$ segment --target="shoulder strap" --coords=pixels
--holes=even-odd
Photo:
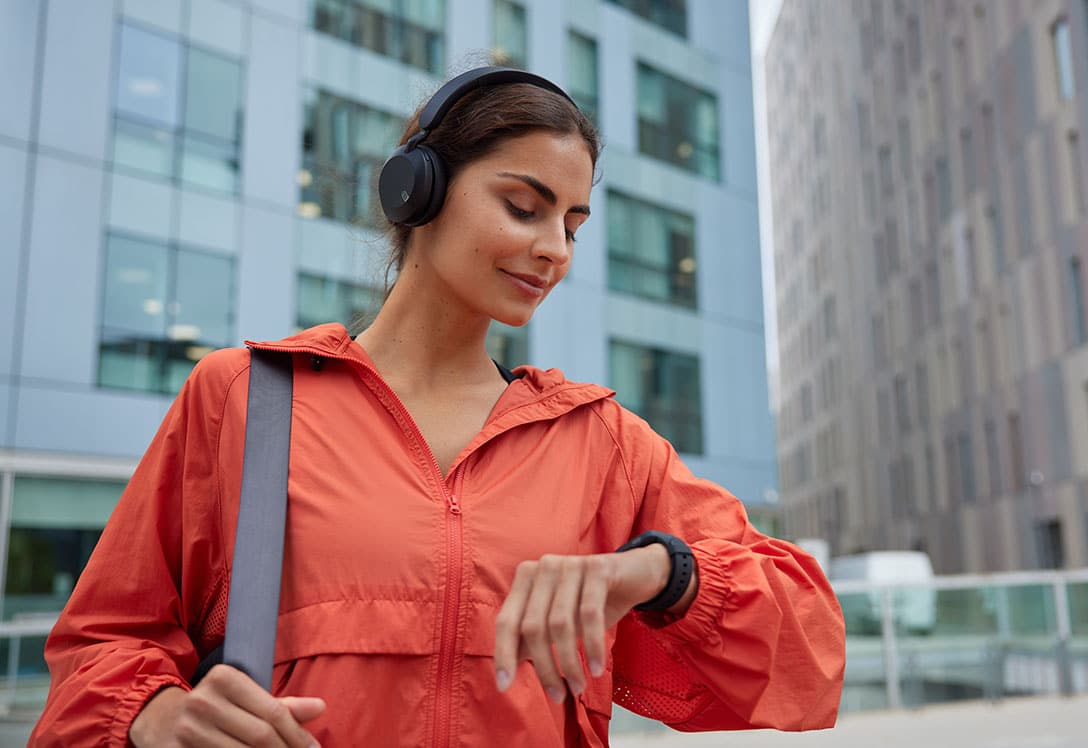
[[[245,672],[267,691],[271,689],[272,672],[280,594],[286,513],[293,383],[293,362],[290,354],[252,350],[247,407],[244,460],[222,661]]]

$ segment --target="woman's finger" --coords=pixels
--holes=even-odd
[[[561,556],[545,555],[537,564],[532,586],[520,628],[521,637],[525,642],[540,680],[551,699],[560,704],[566,696],[566,687],[555,661],[549,627],[548,616],[562,569],[562,560]]]
[[[537,562],[522,562],[517,567],[511,589],[496,619],[494,661],[497,688],[501,693],[508,688],[516,671],[518,661],[524,655],[520,633],[520,627],[531,588]]]
[[[584,577],[583,571],[584,561],[582,557],[565,557],[560,563],[560,574],[548,614],[549,639],[555,646],[556,658],[563,675],[573,694],[579,695],[585,688],[585,676],[578,650],[579,627],[578,620],[579,599]]]
[[[603,674],[607,655],[605,610],[608,596],[608,576],[609,572],[608,559],[599,555],[586,558],[578,610],[578,618],[583,644],[591,675],[597,677]]]
[[[225,665],[218,665],[210,671],[201,684],[214,688],[236,706],[254,716],[269,727],[260,726],[256,728],[258,734],[241,737],[244,742],[265,745],[276,745],[278,741],[289,748],[309,748],[316,743],[312,735],[299,725],[286,704],[274,697],[241,671]]]
[[[263,720],[229,700],[225,695],[214,689],[195,689],[187,697],[182,720],[178,728],[179,738],[194,745],[253,745],[258,744],[282,747],[287,745],[279,737],[274,728]]]

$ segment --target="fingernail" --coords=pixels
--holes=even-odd
[[[496,674],[496,679],[497,687],[500,692],[504,692],[509,686],[511,682],[511,676],[506,670],[498,670]]]
[[[564,689],[555,686],[546,688],[549,696],[555,703],[559,704],[563,703],[566,693]]]
[[[604,670],[603,664],[598,660],[591,660],[589,663],[590,673],[595,677],[599,677],[603,674]]]
[[[568,685],[572,694],[576,696],[580,695],[585,689],[585,685],[581,683],[577,682],[572,682],[568,681]]]

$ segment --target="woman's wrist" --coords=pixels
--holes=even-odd
[[[129,738],[133,745],[139,748],[159,744],[158,738],[160,725],[167,714],[177,711],[179,703],[185,696],[187,692],[178,686],[169,686],[160,690],[150,697],[143,707],[133,720],[129,729]]]

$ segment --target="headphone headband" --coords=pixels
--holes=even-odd
[[[419,119],[420,131],[429,131],[438,126],[451,107],[462,97],[473,90],[489,86],[517,83],[527,83],[559,94],[577,108],[577,106],[567,93],[558,86],[545,78],[526,71],[506,67],[489,66],[474,69],[458,75],[443,85],[424,106]]]
[[[395,224],[417,226],[427,223],[437,215],[445,198],[447,179],[446,165],[440,155],[423,142],[433,128],[437,127],[452,106],[467,93],[488,86],[518,83],[526,83],[559,94],[577,110],[577,105],[560,87],[540,76],[517,69],[501,67],[482,67],[458,75],[445,84],[433,95],[420,112],[419,130],[392,154],[383,167],[379,177],[379,196],[382,208],[389,220]]]

